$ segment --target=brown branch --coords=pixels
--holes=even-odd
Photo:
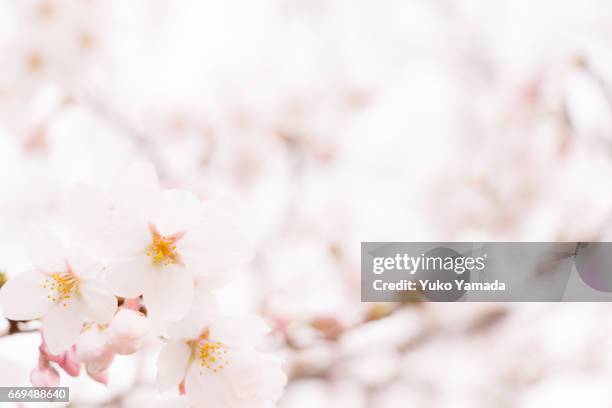
[[[40,328],[22,328],[20,327],[20,323],[25,323],[29,321],[18,321],[7,319],[9,326],[8,330],[4,333],[0,334],[0,337],[6,337],[17,334],[24,333],[29,333],[38,332]]]

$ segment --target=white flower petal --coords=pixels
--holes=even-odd
[[[96,280],[84,280],[79,287],[83,304],[84,304],[87,309],[86,315],[96,323],[107,323],[111,321],[117,309],[117,300],[108,286],[101,282]]]
[[[42,287],[47,276],[38,271],[28,271],[20,274],[8,280],[0,291],[0,303],[7,318],[14,320],[29,320],[42,317],[54,304],[46,297],[50,294],[49,289]]]
[[[167,330],[169,338],[178,339],[196,339],[208,325],[219,318],[220,310],[218,302],[212,293],[197,290],[195,294],[191,307],[183,319],[173,322],[169,322]]]
[[[249,316],[241,318],[224,318],[210,325],[209,329],[210,333],[210,338],[221,342],[230,348],[249,347],[253,347],[261,343],[262,339],[269,333],[269,328],[265,321],[259,317],[255,316]]]
[[[233,220],[230,214],[212,204],[204,206],[200,223],[196,229],[187,233],[182,239],[177,242],[177,248],[185,265],[196,274],[210,277],[210,289],[224,283],[228,279],[220,279],[226,274],[250,259],[253,252],[252,245],[245,239],[238,226]]]
[[[67,247],[65,252],[66,254],[66,261],[74,273],[79,277],[94,276],[101,276],[103,270],[103,266],[86,252],[83,248],[77,247]]]
[[[177,266],[170,265],[153,268],[149,273],[145,280],[145,285],[143,293],[143,299],[149,313],[152,318],[164,318],[172,320],[178,320],[185,316],[190,306],[193,299],[194,287],[192,276],[183,268]]]
[[[185,381],[185,388],[187,397],[193,406],[224,407],[234,407],[235,400],[231,385],[231,378],[228,377],[228,371],[225,369],[215,372],[206,368],[202,368],[196,360],[189,367]]]
[[[160,390],[165,390],[178,385],[182,381],[185,376],[191,354],[191,349],[185,342],[168,342],[162,349],[158,358],[156,383]]]
[[[102,238],[106,243],[105,253],[108,257],[113,258],[125,259],[140,256],[146,253],[148,247],[152,242],[151,232],[149,226],[148,216],[140,217],[133,217],[129,215],[122,214],[115,217],[112,226],[100,234]]]
[[[87,365],[87,371],[93,373],[100,373],[106,370],[112,363],[114,359],[114,354],[106,342],[106,333],[95,324],[81,333],[76,344],[76,353],[79,361]]]
[[[65,271],[65,249],[58,237],[45,228],[29,228],[26,239],[26,248],[31,261],[35,267],[43,271],[50,272]]]
[[[147,407],[154,408],[189,408],[189,403],[187,399],[184,395],[174,395],[170,391],[160,395],[159,397],[149,402]]]
[[[226,271],[222,273],[214,273],[206,274],[206,272],[202,273],[202,269],[198,268],[195,273],[194,279],[196,283],[196,287],[203,290],[209,291],[217,289],[222,288],[227,285],[236,278],[237,271]]]
[[[134,298],[140,296],[144,291],[145,281],[148,277],[151,261],[144,253],[142,255],[116,260],[108,264],[108,269],[106,275],[106,281],[116,295],[129,298]]]
[[[166,190],[160,195],[156,210],[153,213],[150,222],[157,228],[161,235],[167,236],[183,232],[188,232],[199,224],[202,213],[202,203],[195,195],[188,191],[180,190]]]
[[[121,408],[128,408],[191,408],[185,395],[179,395],[177,390],[171,390],[160,393],[157,389],[147,386],[139,386],[126,395],[122,400]]]
[[[84,308],[78,299],[72,299],[65,308],[62,302],[54,305],[45,316],[43,320],[43,334],[49,350],[52,354],[58,354],[67,349],[76,342],[81,330],[84,320]]]
[[[244,401],[276,402],[282,396],[284,388],[287,382],[287,377],[281,367],[283,361],[275,356],[257,352],[252,350],[238,351],[233,353],[233,364],[226,366],[232,379],[232,386],[234,395]]]

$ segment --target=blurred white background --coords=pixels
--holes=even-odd
[[[0,0],[0,269],[10,277],[29,266],[23,250],[23,231],[30,222],[54,223],[61,195],[81,180],[107,184],[135,159],[153,161],[165,186],[190,189],[203,199],[217,199],[233,210],[258,251],[239,282],[219,293],[230,310],[260,312],[275,327],[269,345],[284,356],[291,381],[280,408],[322,407],[389,408],[412,407],[609,407],[612,402],[612,328],[607,304],[360,304],[359,251],[361,241],[459,240],[576,241],[610,240],[612,232],[612,3],[605,0],[259,0],[191,1],[147,0]],[[108,388],[84,378],[61,378],[70,387],[74,406],[142,406],[138,398],[151,384],[158,345],[153,344],[138,355],[116,359]],[[39,335],[24,333],[0,338],[0,382],[4,385],[27,384],[28,372],[36,361]]]

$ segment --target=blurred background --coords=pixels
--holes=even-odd
[[[231,209],[256,247],[256,255],[238,281],[218,294],[231,312],[257,312],[273,326],[269,347],[284,357],[290,382],[279,408],[532,407],[612,407],[612,308],[606,304],[485,304],[370,304],[360,302],[360,241],[609,241],[612,236],[612,5],[608,0],[205,0],[0,0],[0,270],[10,278],[29,266],[23,248],[24,227],[33,222],[54,223],[61,195],[82,180],[104,185],[135,159],[154,162],[164,186],[190,189],[203,199],[218,199]],[[107,388],[86,377],[62,377],[62,385],[70,386],[73,407],[141,407],[153,383],[158,345],[154,340],[140,354],[115,359]],[[0,384],[27,386],[29,371],[37,362],[38,333],[19,333],[0,337]],[[4,318],[0,333],[9,330]]]

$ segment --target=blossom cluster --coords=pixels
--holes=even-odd
[[[68,375],[79,376],[82,363],[91,379],[104,383],[108,380],[108,370],[116,355],[132,355],[154,338],[161,338],[165,342],[158,360],[157,384],[160,390],[174,389],[184,395],[190,406],[271,407],[280,397],[286,382],[281,359],[258,349],[268,331],[266,323],[257,316],[235,317],[224,314],[212,291],[227,283],[238,266],[249,259],[249,244],[241,235],[231,216],[214,203],[201,201],[189,191],[161,189],[154,167],[147,163],[136,163],[127,168],[113,185],[105,190],[81,183],[65,195],[61,210],[64,235],[60,236],[45,227],[33,226],[27,243],[33,269],[22,273],[7,282],[0,292],[0,302],[7,318],[17,321],[42,320],[42,341],[38,367],[32,371],[31,380],[35,386],[51,386],[59,384],[59,375],[51,363],[57,363]]]

